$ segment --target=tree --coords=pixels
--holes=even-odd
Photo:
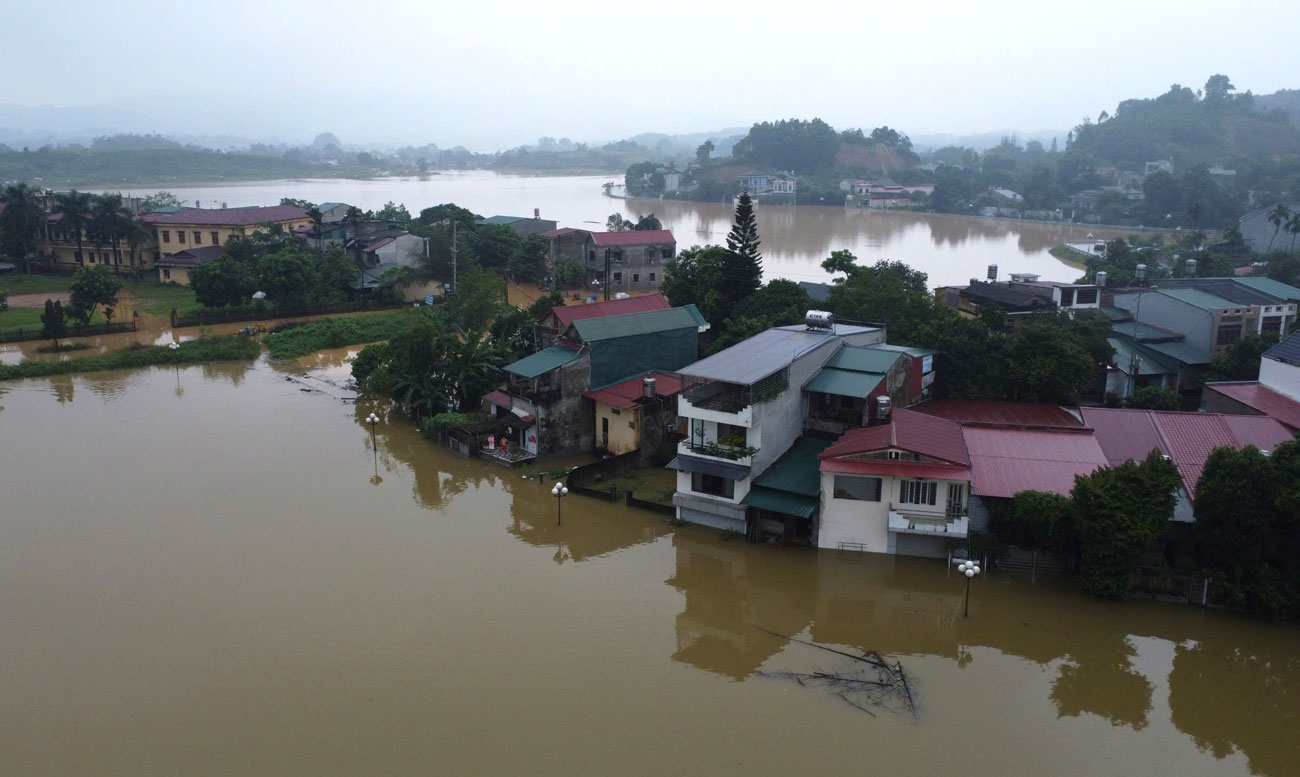
[[[151,243],[154,239],[154,231],[151,225],[140,218],[130,215],[123,224],[125,231],[124,237],[128,244],[129,262],[133,268],[137,266],[137,257],[142,247]]]
[[[1228,102],[1228,93],[1236,89],[1227,76],[1220,74],[1216,74],[1209,77],[1204,88],[1204,98],[1207,103],[1216,103],[1220,104]]]
[[[405,205],[396,203],[392,201],[388,201],[381,209],[374,214],[375,219],[398,221],[404,223],[411,221],[411,216]]]
[[[1071,503],[1068,497],[1049,492],[1027,490],[1016,493],[1008,503],[993,511],[990,517],[990,529],[1000,541],[1023,548],[1064,555],[1073,555],[1077,545],[1070,509]]]
[[[1031,315],[1012,330],[1007,342],[1006,361],[1009,399],[1024,402],[1042,402],[1076,404],[1081,394],[1098,373],[1098,363],[1067,325],[1059,317],[1067,314],[1046,313]]]
[[[709,161],[711,153],[716,149],[712,139],[709,139],[696,148],[696,162],[701,166],[707,165]]]
[[[628,231],[635,228],[635,222],[625,218],[620,213],[614,213],[609,216],[606,222],[606,229],[611,232]]]
[[[737,202],[734,223],[726,241],[727,253],[722,269],[719,305],[727,312],[735,305],[762,286],[762,259],[760,251],[760,241],[752,201],[747,192],[742,192]]]
[[[104,193],[93,197],[91,207],[91,229],[97,244],[102,245],[106,243],[112,246],[114,273],[120,273],[121,258],[120,243],[130,230],[130,225],[133,215],[124,207],[122,196],[116,193]]]
[[[540,280],[545,271],[545,267],[549,252],[549,242],[539,234],[531,234],[521,240],[508,261],[508,272],[517,280],[536,282]]]
[[[733,307],[732,316],[725,321],[721,331],[710,347],[710,352],[715,353],[770,328],[801,323],[811,305],[811,299],[806,290],[797,283],[787,279],[774,279]]]
[[[1258,334],[1248,333],[1235,340],[1226,352],[1214,355],[1202,378],[1205,382],[1254,380],[1258,378],[1263,353],[1276,344],[1278,338],[1275,333]]]
[[[54,213],[60,216],[60,227],[74,235],[77,245],[75,257],[77,265],[83,264],[83,242],[85,233],[91,221],[91,195],[73,190],[55,195]]]
[[[1080,585],[1087,592],[1106,598],[1122,598],[1127,591],[1129,574],[1151,544],[1164,533],[1173,514],[1180,480],[1177,468],[1158,451],[1153,452],[1140,463],[1131,460],[1117,467],[1103,467],[1086,476],[1077,476],[1071,495],[1071,511],[1079,539],[1081,568]]]
[[[41,316],[44,336],[53,340],[56,352],[59,348],[59,338],[66,336],[67,330],[65,313],[61,302],[47,299],[45,302],[44,311]]]
[[[323,249],[322,239],[323,213],[316,205],[312,205],[305,209],[306,214],[312,221],[317,240],[317,250],[319,251]]]
[[[1275,228],[1273,235],[1270,239],[1268,250],[1271,253],[1274,240],[1283,225],[1287,224],[1292,215],[1288,207],[1284,204],[1278,203],[1274,208],[1267,213],[1267,219],[1274,224]]]
[[[39,201],[39,192],[31,188],[25,183],[7,185],[0,195],[0,202],[5,206],[0,212],[0,225],[6,238],[6,251],[12,256],[17,256],[22,262],[25,274],[31,274],[28,258],[31,240],[38,233],[43,217],[43,213]]]
[[[445,307],[449,323],[454,327],[471,332],[486,330],[498,312],[506,289],[505,283],[495,272],[474,264],[460,274],[458,290],[449,299]]]
[[[214,260],[200,264],[191,269],[189,273],[189,284],[193,290],[197,301],[206,307],[215,308],[235,307],[246,303],[257,289],[257,278],[248,263],[239,260],[229,255],[224,255]]]
[[[1139,386],[1125,402],[1125,407],[1156,410],[1178,410],[1180,406],[1177,392],[1163,386]]]
[[[1291,215],[1285,226],[1286,230],[1291,237],[1290,242],[1290,252],[1295,253],[1295,243],[1298,235],[1300,235],[1300,210]]]
[[[639,216],[637,222],[630,227],[635,231],[642,231],[663,230],[662,224],[653,213],[643,216]]]
[[[720,246],[712,245],[703,247],[696,246],[679,252],[677,256],[666,264],[661,290],[674,307],[694,303],[703,316],[712,323],[720,324],[726,319],[716,314],[722,293],[722,280],[728,252]]]
[[[483,267],[504,270],[518,249],[522,239],[519,235],[507,226],[496,224],[485,224],[474,229],[467,237],[473,255]],[[464,261],[463,253],[460,261]]]
[[[445,225],[450,229],[450,222],[457,222],[462,230],[472,230],[475,226],[477,220],[481,217],[469,210],[451,203],[445,203],[423,209],[420,213],[417,220],[425,226]]]
[[[869,267],[852,264],[853,255],[847,252],[837,252],[822,265],[829,270],[848,272],[843,282],[833,285],[830,291],[829,308],[843,319],[884,323],[889,329],[891,340],[895,335],[904,342],[936,314],[933,296],[929,290],[927,275],[900,262],[882,260]]]
[[[312,290],[315,285],[315,269],[312,255],[301,249],[287,248],[264,255],[259,267],[260,285],[268,300],[281,312],[306,310],[312,302]]]
[[[344,220],[349,224],[348,234],[355,239],[359,234],[359,224],[365,220],[365,214],[358,208],[354,206],[349,206],[345,213]]]
[[[141,200],[139,210],[143,213],[148,213],[157,211],[163,209],[178,208],[182,207],[182,203],[180,199],[170,192],[166,191],[160,191]]]
[[[573,288],[583,286],[586,272],[582,264],[572,259],[562,259],[556,263],[554,270],[557,286],[561,288]]]
[[[121,281],[102,266],[90,266],[77,269],[73,275],[69,288],[70,296],[69,316],[80,323],[84,327],[89,325],[91,319],[98,308],[112,309],[117,306],[117,295],[121,287]]]

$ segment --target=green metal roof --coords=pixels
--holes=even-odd
[[[490,217],[482,219],[476,221],[476,224],[485,225],[483,224],[496,225],[508,225],[520,221],[526,220],[525,217],[495,215]]]
[[[843,346],[826,363],[827,367],[867,373],[887,373],[901,357],[900,353],[889,351],[883,351],[866,347]]]
[[[811,437],[802,437],[783,456],[756,479],[754,485],[774,490],[798,494],[816,498],[820,492],[820,461],[817,456],[831,445],[834,441]]]
[[[1143,345],[1136,345],[1131,341],[1125,338],[1107,338],[1115,352],[1114,364],[1128,371],[1136,358],[1141,360],[1140,367],[1141,374],[1147,375],[1154,374],[1168,374],[1177,375],[1179,370],[1178,362],[1164,354],[1154,351]]]
[[[1237,303],[1220,296],[1199,289],[1189,288],[1162,288],[1157,292],[1202,309],[1210,310],[1245,307],[1241,303]]]
[[[881,343],[870,346],[868,347],[872,349],[897,352],[920,358],[926,356],[938,355],[940,351],[924,348]]]
[[[584,342],[588,342],[699,327],[707,323],[693,303],[682,307],[578,320],[572,324]]]
[[[1300,289],[1266,277],[1241,277],[1233,279],[1238,283],[1249,287],[1261,292],[1290,301],[1300,301]]]
[[[822,369],[807,386],[807,390],[827,394],[866,399],[885,377],[884,373],[862,372],[827,367]]]
[[[1195,365],[1211,363],[1211,354],[1200,350],[1184,342],[1144,342],[1142,346],[1171,358],[1182,364]]]
[[[580,353],[568,348],[557,346],[552,346],[517,361],[505,367],[505,371],[527,378],[533,378],[575,360],[580,357]]]
[[[810,517],[819,505],[819,500],[815,497],[809,497],[791,493],[772,490],[756,486],[751,488],[745,497],[741,500],[741,504],[768,510],[773,512],[805,518]]]

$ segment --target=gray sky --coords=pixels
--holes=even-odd
[[[6,7],[0,37],[7,73],[0,88],[0,103],[63,106],[104,105],[106,110],[57,119],[70,125],[130,121],[134,131],[234,133],[302,141],[331,130],[345,142],[429,142],[487,150],[551,136],[601,141],[647,131],[692,132],[782,118],[819,116],[836,127],[889,125],[911,134],[1068,128],[1127,97],[1157,95],[1176,82],[1197,88],[1213,73],[1226,73],[1239,89],[1263,93],[1300,86],[1300,59],[1293,2],[1158,2],[1095,0],[1086,3],[862,2],[546,2],[258,1],[179,2],[16,0]]]

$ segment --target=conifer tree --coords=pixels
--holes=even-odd
[[[752,201],[747,192],[742,192],[738,200],[734,225],[727,238],[727,256],[723,269],[721,295],[728,311],[746,297],[758,290],[762,284],[762,263],[759,248],[760,243]]]

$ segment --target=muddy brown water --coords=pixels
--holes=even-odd
[[[292,365],[242,364],[129,371],[0,383],[0,773],[8,775],[188,775],[667,774],[1294,775],[1299,761],[1300,630],[1218,612],[1153,602],[1103,603],[1084,598],[1061,579],[989,573],[972,586],[970,618],[961,617],[964,582],[941,562],[748,545],[697,527],[674,528],[655,515],[574,495],[564,498],[562,526],[547,484],[436,448],[380,405],[348,403],[285,378],[309,368],[325,384],[345,377],[345,349]],[[756,626],[847,650],[877,650],[910,673],[919,714],[866,714],[824,692],[764,675],[835,669],[837,657],[763,633]],[[364,417],[373,410],[384,416],[373,452]]]
[[[839,207],[763,205],[756,208],[766,277],[821,282],[830,278],[819,265],[833,250],[850,249],[864,264],[883,259],[902,261],[928,274],[930,286],[964,284],[972,277],[984,278],[988,264],[997,264],[1003,280],[1012,272],[1038,273],[1051,280],[1074,280],[1081,272],[1049,255],[1049,249],[1065,240],[1084,241],[1090,234],[1103,239],[1126,233],[1093,226]],[[450,171],[421,178],[335,179],[284,180],[222,184],[171,185],[164,187],[192,206],[277,205],[284,196],[319,202],[345,202],[366,209],[380,209],[389,201],[405,204],[412,214],[438,203],[453,202],[486,216],[497,214],[528,217],[538,208],[543,218],[557,221],[559,226],[601,230],[612,212],[631,218],[653,212],[675,236],[680,250],[695,245],[724,243],[735,213],[733,204],[605,197],[602,183],[622,180],[622,176],[520,176],[481,171]],[[159,187],[141,187],[130,194],[154,194]]]

